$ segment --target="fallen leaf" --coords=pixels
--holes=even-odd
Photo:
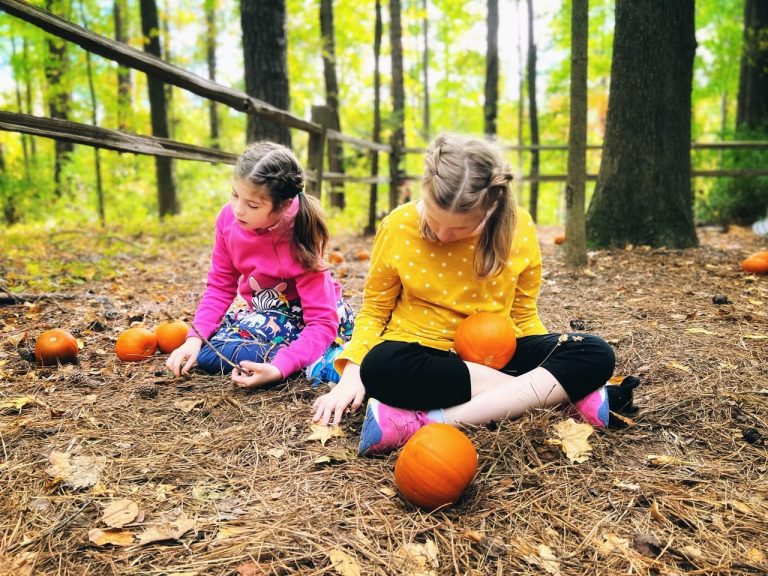
[[[338,426],[332,426],[334,427],[318,424],[313,424],[309,426],[313,433],[305,439],[306,441],[317,440],[324,446],[328,440],[334,437],[343,437],[347,434]]]
[[[283,449],[273,448],[266,451],[267,455],[271,456],[277,459],[280,459],[285,454],[285,450]]]
[[[248,532],[250,528],[239,526],[221,526],[219,529],[215,540],[222,540],[226,539]]]
[[[638,484],[630,483],[616,482],[615,480],[614,485],[616,487],[632,491],[636,491],[640,489],[640,485]]]
[[[481,542],[484,538],[484,534],[480,532],[473,530],[465,530],[461,532],[461,536],[470,540],[477,543]]]
[[[683,371],[687,373],[692,373],[691,369],[684,365],[675,361],[673,361],[669,363],[668,362],[667,366]]]
[[[654,519],[660,522],[665,523],[668,521],[659,508],[658,503],[654,500],[651,504],[650,508],[650,512]]]
[[[530,564],[540,566],[545,572],[554,576],[560,576],[560,563],[550,548],[544,544],[540,544],[537,549],[537,555],[527,555],[523,558]]]
[[[26,331],[10,336],[6,337],[6,341],[10,343],[15,349],[19,344],[27,339],[27,332]]]
[[[629,545],[628,539],[622,538],[614,534],[609,533],[607,534],[603,534],[597,544],[597,548],[599,552],[605,555],[615,552],[623,553],[628,549]]]
[[[620,413],[609,410],[610,414],[616,419],[624,423],[627,428],[634,426],[634,421],[630,418]]]
[[[355,451],[347,449],[342,449],[338,450],[332,451],[327,454],[320,456],[314,460],[314,464],[326,464],[347,462],[355,459],[357,455]]]
[[[552,445],[559,445],[572,463],[580,463],[585,461],[589,458],[592,448],[587,439],[594,431],[593,427],[587,423],[577,423],[572,418],[559,422],[554,428],[558,439],[547,439],[546,443]]]
[[[149,543],[168,540],[178,540],[187,532],[195,527],[195,523],[193,519],[188,519],[185,515],[181,515],[174,523],[167,523],[156,526],[149,527],[145,531],[138,535],[140,545],[144,545]]]
[[[267,576],[272,573],[270,566],[265,564],[259,563],[255,561],[249,561],[239,565],[235,568],[239,576]]]
[[[731,499],[726,501],[725,500],[725,504],[735,510],[743,514],[751,514],[753,511],[748,505],[743,502],[736,500]]]
[[[189,413],[191,411],[196,407],[204,405],[204,399],[191,399],[189,400],[176,400],[174,403],[174,407],[180,410],[185,413]]]
[[[106,506],[102,514],[101,521],[111,528],[121,528],[125,525],[132,522],[137,516],[139,511],[139,507],[134,501],[127,499],[121,499],[113,502]]]
[[[89,530],[88,537],[89,541],[98,546],[104,546],[109,544],[117,546],[130,546],[133,542],[133,535],[130,531],[117,529],[108,529],[94,528]]]
[[[755,548],[751,548],[746,555],[747,558],[751,563],[758,564],[762,563],[765,559],[764,553],[759,550]]]
[[[690,333],[697,334],[703,334],[708,335],[719,336],[719,334],[715,332],[710,331],[700,327],[691,327],[693,328],[688,328],[686,331]]]
[[[337,549],[334,549],[327,553],[334,569],[342,576],[360,576],[361,574],[359,565],[356,559],[350,556],[341,550]]]
[[[437,547],[433,540],[427,539],[424,544],[418,543],[411,543],[403,545],[396,551],[394,555],[401,563],[401,571],[399,572],[405,576],[437,576],[436,568],[439,567]]]
[[[397,494],[397,492],[391,488],[386,486],[379,488],[379,492],[386,496],[391,497],[395,497]]]
[[[659,467],[663,466],[674,465],[678,465],[683,464],[683,461],[678,458],[671,456],[667,455],[663,455],[649,454],[647,456],[647,460],[650,465]]]
[[[0,553],[0,576],[31,576],[35,567],[38,553],[29,551],[13,555],[5,553]]]
[[[18,411],[24,408],[25,406],[33,404],[46,405],[38,401],[36,397],[31,395],[25,395],[0,402],[0,412],[11,411]]]
[[[703,555],[702,551],[698,548],[694,546],[690,545],[686,545],[681,548],[680,551],[685,557],[691,560],[696,560],[700,559]]]
[[[64,484],[76,489],[85,488],[95,485],[99,480],[100,474],[105,462],[104,458],[93,458],[88,456],[80,455],[73,456],[69,453],[54,451],[49,455],[49,459],[51,466],[45,471],[57,481],[62,481]]]

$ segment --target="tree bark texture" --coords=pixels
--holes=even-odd
[[[333,0],[320,0],[320,23],[324,77],[326,93],[326,105],[329,111],[329,128],[341,132],[339,113],[339,90],[336,69],[335,38],[333,4]],[[343,147],[340,142],[332,140],[327,142],[327,151],[328,163],[330,172],[339,173],[344,173],[343,154]],[[341,209],[345,208],[344,187],[343,183],[332,183],[330,187],[331,191],[331,205]]]
[[[382,17],[381,0],[375,0],[375,15],[376,13],[374,36],[374,106],[372,140],[377,143],[381,141],[381,86],[380,59],[382,39]],[[369,192],[368,224],[365,230],[365,234],[374,234],[376,230],[376,212],[378,196],[378,187],[377,183],[372,183]],[[371,150],[371,174],[374,178],[379,175],[379,153],[375,150]]]
[[[577,268],[586,264],[585,207],[586,163],[588,39],[588,0],[572,0],[571,11],[571,68],[570,91],[570,120],[568,150],[568,179],[566,185],[566,265]]]
[[[537,51],[534,34],[534,16],[532,0],[527,0],[528,16],[528,49],[527,68],[528,90],[530,137],[532,146],[539,146],[539,133],[536,88],[536,75]],[[534,179],[539,175],[540,155],[539,149],[534,148],[531,152],[530,174],[533,179],[530,185],[530,198],[529,207],[532,218],[536,223],[538,208],[538,193],[539,189],[538,182]]]
[[[118,65],[117,72],[117,119],[118,129],[123,130],[132,130],[132,117],[131,94],[132,90],[131,69],[127,67]],[[114,0],[113,5],[113,16],[115,31],[115,40],[124,44],[128,44],[128,6],[127,0]]]
[[[209,78],[212,82],[216,82],[217,66],[216,52],[217,42],[217,36],[216,13],[218,0],[205,0],[206,36],[205,44],[206,50],[206,58]],[[219,148],[219,127],[217,105],[215,101],[209,99],[208,103],[209,113],[210,146],[214,148]]]
[[[390,18],[390,35],[392,82],[392,128],[390,142],[393,150],[389,157],[390,185],[389,197],[390,211],[398,205],[398,194],[400,181],[399,166],[404,145],[405,103],[403,69],[402,29],[401,18],[401,0],[389,0]]]
[[[69,66],[66,42],[58,38],[49,37],[46,41],[48,56],[44,71],[47,83],[46,87],[49,112],[50,117],[68,121],[71,109],[71,97],[67,77]],[[55,141],[55,161],[54,168],[55,196],[60,197],[63,193],[62,172],[74,147],[71,143]],[[50,0],[46,0],[45,8],[52,13],[66,15],[69,9],[67,3]]]
[[[587,233],[590,244],[597,247],[622,247],[629,244],[682,248],[697,245],[694,225],[690,151],[692,70],[696,43],[694,32],[694,4],[689,0],[671,0],[661,3],[618,0],[617,5],[605,143],[596,188],[587,214]]]
[[[484,134],[490,138],[495,138],[497,133],[499,66],[498,41],[499,15],[499,7],[498,0],[487,0],[487,40],[486,63],[485,90],[484,113]]]
[[[176,214],[179,210],[176,190],[173,159],[156,156],[155,161],[158,195],[158,204],[159,214],[161,218],[169,214]],[[161,80],[149,75],[147,79],[151,112],[152,136],[163,138],[169,138],[168,120],[164,84]],[[157,7],[155,0],[140,0],[141,20],[145,51],[159,58],[161,57],[160,40],[160,32]]]
[[[745,5],[743,46],[740,73],[736,127],[757,131],[768,131],[768,0],[746,0]]]
[[[241,24],[243,40],[246,93],[282,110],[290,110],[287,49],[286,10],[285,0],[241,0]],[[291,136],[289,128],[250,114],[248,118],[247,137],[249,142],[266,139],[291,147]]]

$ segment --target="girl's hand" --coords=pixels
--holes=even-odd
[[[202,345],[202,339],[195,337],[189,337],[183,344],[171,353],[166,362],[166,367],[173,372],[176,377],[188,372],[194,365]]]
[[[266,363],[258,363],[250,361],[241,361],[239,366],[243,369],[233,369],[231,376],[233,381],[239,386],[243,388],[253,388],[268,383],[282,380],[283,376],[279,369],[273,365]],[[246,375],[242,370],[250,372],[250,375]]]
[[[359,409],[365,396],[365,389],[360,377],[360,366],[348,361],[343,370],[339,383],[334,386],[331,391],[317,398],[313,404],[313,422],[320,423],[324,425],[331,424],[335,426],[339,424],[345,411],[355,412]]]

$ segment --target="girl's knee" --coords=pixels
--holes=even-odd
[[[199,353],[197,360],[197,365],[199,369],[209,374],[225,374],[231,371],[231,367],[222,361],[216,353],[207,346],[204,346]]]
[[[593,356],[593,360],[595,367],[595,372],[601,381],[607,381],[612,375],[615,369],[616,359],[615,353],[610,344],[598,336],[589,335],[589,348]]]

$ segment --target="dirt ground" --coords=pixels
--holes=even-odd
[[[617,374],[641,376],[633,425],[622,431],[597,431],[588,438],[593,450],[585,462],[572,462],[558,446],[547,442],[565,417],[559,409],[537,411],[521,419],[466,430],[479,454],[479,471],[472,485],[454,506],[427,514],[400,498],[392,476],[396,455],[375,459],[355,457],[361,414],[344,419],[339,436],[311,440],[309,406],[325,388],[313,389],[304,378],[249,393],[233,387],[228,379],[197,374],[176,380],[165,369],[163,355],[142,363],[122,363],[113,354],[117,335],[135,321],[151,327],[170,317],[191,318],[204,282],[210,246],[166,237],[160,249],[142,249],[156,238],[126,240],[124,251],[107,240],[81,251],[50,242],[47,253],[31,242],[30,258],[82,261],[83,282],[63,288],[57,298],[0,304],[0,575],[95,575],[374,574],[378,575],[647,574],[767,574],[768,526],[768,278],[741,273],[738,262],[766,244],[746,229],[700,229],[701,247],[687,250],[637,248],[590,253],[587,268],[569,272],[553,239],[559,229],[540,229],[545,272],[539,309],[549,330],[561,332],[578,325],[607,339],[617,351]],[[48,327],[68,328],[83,343],[78,364],[51,368],[36,366],[29,346]],[[367,263],[354,257],[370,238],[336,238],[348,261],[334,267],[354,308],[360,307]],[[1,288],[35,287],[21,276],[18,260],[0,254]],[[87,271],[99,259],[98,247],[108,245],[122,272],[105,281]]]

